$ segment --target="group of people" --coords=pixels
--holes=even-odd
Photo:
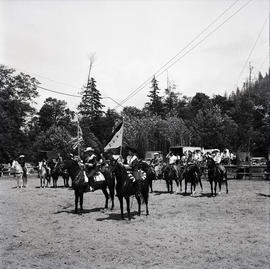
[[[156,175],[159,175],[162,168],[166,163],[175,167],[180,164],[184,166],[193,163],[202,163],[205,159],[205,157],[212,157],[218,165],[220,163],[226,164],[230,163],[234,156],[227,148],[221,154],[219,150],[214,150],[210,153],[211,152],[204,152],[200,150],[195,150],[194,152],[188,151],[184,152],[183,156],[176,155],[171,151],[167,154],[165,163],[164,162],[162,154],[155,152],[150,164],[154,168]],[[85,180],[87,183],[90,179],[101,180],[105,180],[105,179],[101,172],[103,166],[107,164],[103,154],[97,155],[92,147],[87,147],[84,151],[84,156],[83,161],[73,156],[73,154],[69,154],[67,157],[77,161],[84,171]],[[128,154],[125,161],[119,158],[118,161],[122,162],[124,166],[127,170],[131,176],[133,182],[141,178],[138,166],[139,160],[136,149],[129,147],[128,150]],[[59,153],[58,156],[48,161],[44,159],[38,164],[44,166],[50,175],[52,169],[58,165],[58,164],[64,162],[62,157]],[[25,163],[25,155],[19,155],[18,162],[22,168],[23,187],[26,187],[27,181],[27,171]],[[18,188],[20,185],[18,182]]]

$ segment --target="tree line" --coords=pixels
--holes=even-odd
[[[78,117],[83,136],[82,148],[90,145],[98,152],[102,151],[116,125],[124,118],[124,133],[123,146],[127,145],[137,148],[140,156],[144,157],[145,151],[150,150],[160,151],[167,153],[170,146],[182,145],[187,146],[200,146],[206,148],[228,148],[235,152],[240,151],[250,152],[254,156],[267,156],[270,145],[270,105],[269,74],[262,75],[261,73],[251,81],[244,82],[242,87],[229,94],[209,96],[199,91],[193,97],[183,96],[174,84],[165,89],[160,89],[157,79],[153,77],[149,91],[147,101],[142,109],[131,106],[124,107],[120,114],[111,109],[104,110],[101,95],[94,78],[90,78],[82,89],[82,97],[76,113],[69,109],[65,101],[52,97],[46,99],[38,112],[34,107],[35,99],[38,95],[38,79],[23,73],[18,73],[13,69],[0,65],[0,162],[6,162],[24,153],[29,161],[37,161],[39,151],[55,150],[64,155],[70,152],[77,153],[77,149],[73,147],[78,128],[77,123]]]

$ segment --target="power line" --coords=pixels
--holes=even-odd
[[[126,98],[121,101],[122,102],[124,102],[134,93],[140,88],[149,83],[153,77],[155,75],[158,73],[172,61],[176,58],[187,48],[197,39],[204,33],[214,24],[229,10],[240,0],[236,0],[234,3],[227,8],[215,19],[205,28],[197,35],[185,46],[173,57],[162,66],[150,77],[129,94]]]
[[[222,26],[229,20],[238,13],[252,1],[254,0],[249,0],[230,16],[213,30],[209,33],[201,40],[197,43],[190,49],[184,54],[181,57],[177,59],[165,69],[160,73],[159,71],[163,69],[163,67],[167,65],[180,54],[183,50],[177,54],[178,55],[174,57],[161,68],[156,73],[152,75],[150,79],[152,79],[153,76],[157,76],[157,77],[164,73],[166,71],[181,59],[205,40],[212,34],[216,31]],[[146,81],[128,95],[125,99],[120,102],[122,105],[138,93],[148,85],[149,81],[149,79]],[[218,19],[215,19],[210,25],[206,27],[207,29]],[[237,1],[236,2],[235,2],[228,8],[227,9],[227,10],[231,8]],[[194,40],[200,36],[202,34],[200,33]],[[193,41],[189,43],[189,46],[192,42],[193,44]],[[220,18],[223,15],[219,15]],[[115,109],[119,106],[117,106],[113,109]],[[224,14],[225,12],[221,13]]]
[[[80,98],[83,96],[79,95],[75,95],[61,92],[49,89],[44,87],[38,86],[36,87],[46,91],[56,93],[62,95],[73,97]]]
[[[235,84],[236,88],[237,87],[239,80],[246,67],[246,65],[247,65],[252,54],[259,40],[261,35],[268,20],[269,15],[267,15],[262,26],[258,35],[255,41],[255,42],[252,47],[244,64],[243,67],[240,72],[238,76],[237,82]]]

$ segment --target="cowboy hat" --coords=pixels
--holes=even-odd
[[[25,156],[24,155],[20,155],[19,158],[24,158]]]
[[[93,151],[95,150],[91,147],[87,147],[84,151],[85,152]]]
[[[160,155],[158,154],[160,153],[157,152],[153,153],[153,155]]]

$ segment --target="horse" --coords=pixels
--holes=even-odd
[[[61,175],[63,179],[64,183],[64,187],[69,187],[69,180],[70,176],[67,170],[68,169],[64,169],[63,171],[62,169]]]
[[[185,195],[187,192],[187,184],[190,183],[191,185],[191,195],[194,195],[196,192],[196,186],[199,182],[202,192],[203,190],[203,189],[201,181],[201,171],[199,166],[195,163],[190,163],[192,164],[187,164],[184,168],[182,175],[183,179],[185,179]]]
[[[137,180],[136,183],[133,183],[132,180],[128,174],[125,167],[116,160],[112,160],[113,166],[113,171],[115,175],[116,179],[116,186],[117,196],[119,200],[121,212],[121,216],[123,220],[124,219],[123,208],[123,198],[125,198],[127,207],[128,219],[131,220],[130,209],[130,196],[135,195],[138,205],[138,215],[142,214],[141,213],[141,196],[146,206],[146,215],[149,215],[148,205],[149,191],[149,184],[147,176],[144,180]]]
[[[154,180],[158,179],[156,178],[156,174],[154,168],[146,162],[144,161],[140,161],[139,164],[139,169],[140,169],[145,172],[147,177],[150,189],[150,193],[154,192],[153,191],[153,186],[152,188],[153,183],[153,179]]]
[[[78,203],[80,200],[80,215],[83,211],[83,199],[84,193],[89,191],[89,185],[93,187],[96,190],[101,189],[105,196],[106,201],[105,202],[105,210],[108,206],[109,195],[106,188],[109,188],[110,195],[112,203],[111,210],[113,210],[114,206],[114,194],[115,180],[109,168],[104,168],[103,172],[104,178],[105,176],[105,181],[94,183],[91,179],[90,182],[85,182],[84,173],[83,169],[79,165],[76,160],[70,159],[66,159],[61,166],[62,170],[66,169],[71,178],[75,196],[75,213],[78,213]]]
[[[57,182],[60,175],[62,175],[63,178],[61,167],[61,164],[59,163],[55,163],[57,164],[53,164],[50,166],[51,170],[51,174],[52,182],[53,186],[51,187],[56,188],[57,188]]]
[[[46,182],[46,186],[47,188],[50,183],[50,174],[47,170],[45,166],[44,168],[43,162],[39,162],[38,169],[38,173],[40,180],[40,188],[45,188],[45,180]]]
[[[17,188],[21,188],[26,186],[23,183],[23,170],[21,166],[18,161],[14,160],[12,163],[11,169],[12,169],[17,181]]]
[[[162,170],[163,178],[166,182],[168,193],[173,193],[173,180],[175,180],[177,182],[178,175],[177,177],[177,172],[173,166],[168,164],[169,165],[164,166]],[[178,186],[178,183],[177,184]]]
[[[228,189],[227,174],[226,168],[222,165],[220,164],[216,164],[213,158],[209,157],[207,159],[207,163],[206,163],[208,171],[208,178],[210,183],[211,189],[211,194],[212,196],[216,195],[216,191],[217,183],[219,184],[219,193],[221,193],[221,187],[222,183],[225,183],[226,189],[226,193],[228,193]],[[213,182],[215,182],[214,190],[214,194],[213,191]]]

